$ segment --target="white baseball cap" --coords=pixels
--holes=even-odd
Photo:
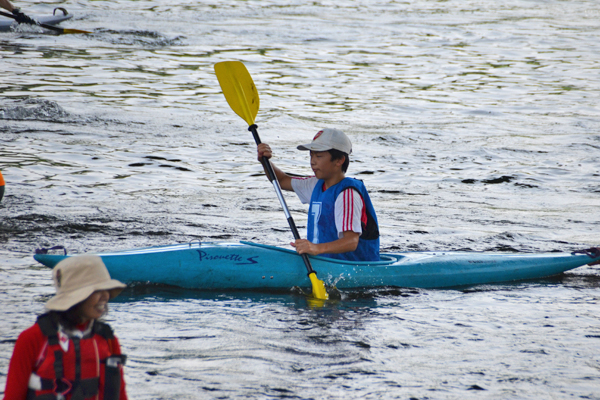
[[[297,149],[301,150],[324,151],[333,149],[338,150],[347,154],[351,154],[352,150],[352,145],[349,139],[341,130],[329,128],[325,128],[316,134],[311,143],[297,146]]]

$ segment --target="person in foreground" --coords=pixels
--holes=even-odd
[[[8,0],[0,0],[0,6],[10,12],[14,15],[15,19],[18,23],[23,23],[35,25],[39,25],[37,21],[21,12],[19,8],[17,8]]]
[[[379,261],[379,230],[376,214],[367,191],[362,181],[344,176],[350,163],[349,155],[352,151],[352,145],[348,137],[341,130],[327,128],[318,132],[311,143],[298,146],[299,150],[310,151],[310,164],[315,176],[307,178],[292,177],[273,165],[276,176],[282,189],[295,192],[303,204],[310,203],[307,230],[307,239],[298,239],[292,244],[299,254],[319,255],[336,259],[355,261]],[[257,146],[259,162],[263,157],[272,158],[272,150],[268,144],[263,143]]]
[[[126,285],[112,279],[100,257],[87,255],[65,258],[54,267],[52,275],[57,292],[46,304],[47,313],[40,315],[34,325],[21,333],[17,339],[9,367],[4,400],[44,400],[48,399],[81,400],[88,399],[127,400],[123,371],[125,356],[121,354],[120,345],[110,326],[99,320],[108,310],[107,302],[119,294]]]

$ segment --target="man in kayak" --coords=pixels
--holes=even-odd
[[[14,7],[14,5],[8,0],[0,0],[0,7],[4,8],[10,12],[14,15],[15,19],[18,23],[24,23],[29,24],[38,25],[37,21],[21,12],[19,8]]]
[[[352,150],[352,145],[348,137],[340,130],[328,128],[318,132],[311,143],[298,146],[299,150],[310,151],[310,163],[315,177],[299,178],[290,176],[272,164],[275,173],[282,189],[295,192],[303,204],[310,204],[307,228],[307,239],[298,239],[292,244],[299,254],[319,255],[336,259],[356,261],[379,261],[379,230],[376,215],[368,193],[362,181],[345,176],[349,163],[349,156]],[[257,148],[259,162],[263,156],[269,159],[273,156],[268,144],[262,143]]]

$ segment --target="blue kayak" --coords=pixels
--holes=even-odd
[[[126,283],[138,282],[173,285],[185,288],[212,290],[264,289],[273,290],[287,290],[294,286],[311,287],[302,258],[294,251],[250,242],[191,242],[193,243],[150,247],[98,254],[104,261],[112,277]],[[350,262],[310,256],[312,265],[321,281],[341,289],[387,287],[442,288],[544,278],[600,260],[600,249],[590,249],[572,253],[540,253],[536,254],[469,252],[419,252],[383,253],[379,262]],[[39,262],[51,268],[69,255],[47,254],[47,249],[39,249],[33,257]]]
[[[30,16],[37,21],[43,24],[51,25],[55,25],[61,22],[72,18],[71,14],[60,13],[55,15],[48,15],[42,16],[34,15]],[[5,31],[10,31],[12,25],[17,25],[16,20],[0,16],[0,32]]]

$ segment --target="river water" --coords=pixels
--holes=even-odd
[[[383,250],[461,250],[526,252],[569,251],[600,245],[600,3],[592,0],[304,1],[58,1],[18,2],[29,14],[49,14],[55,6],[66,7],[75,17],[61,26],[92,31],[90,35],[48,35],[27,27],[0,34],[0,168],[6,180],[6,194],[0,205],[0,391],[3,387],[16,335],[32,324],[53,291],[49,271],[31,258],[36,247],[64,244],[72,254],[201,240],[249,240],[286,247],[292,238],[273,190],[262,173],[246,123],[230,111],[212,69],[216,61],[244,61],[260,93],[261,106],[256,120],[262,139],[273,147],[277,166],[301,174],[309,174],[307,154],[294,149],[324,127],[342,128],[355,144],[348,175],[365,180],[379,214]],[[342,292],[342,300],[315,309],[296,293],[210,293],[139,284],[126,290],[113,304],[109,318],[129,356],[126,378],[131,399],[238,399],[290,398],[309,399],[537,399],[600,398],[600,270],[586,266],[552,279],[447,290],[384,289]],[[291,195],[286,198],[303,235],[306,207]]]

